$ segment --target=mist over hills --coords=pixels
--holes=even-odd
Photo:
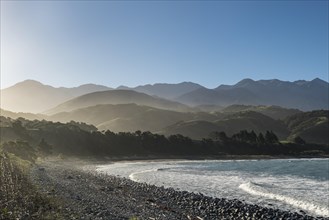
[[[0,115],[6,117],[13,118],[11,119],[24,118],[30,120],[41,120],[48,119],[48,117],[46,115],[30,113],[22,112],[13,112],[5,110],[1,108],[0,109]]]
[[[224,107],[235,104],[244,105],[274,105],[289,108],[299,109],[305,111],[320,109],[328,109],[329,95],[329,83],[317,78],[311,81],[300,80],[293,82],[282,81],[277,79],[269,80],[261,80],[255,81],[251,79],[244,79],[234,85],[221,85],[214,89],[209,89],[195,83],[190,82],[186,82],[175,84],[169,84],[161,83],[150,85],[139,86],[132,88],[121,86],[113,91],[122,91],[113,94],[117,98],[108,98],[116,101],[111,102],[103,100],[98,103],[94,100],[93,105],[102,104],[121,104],[134,103],[172,110],[187,111],[217,111]],[[24,112],[39,113],[46,112],[51,113],[60,112],[58,108],[66,106],[65,102],[78,97],[89,93],[112,90],[110,87],[100,85],[88,84],[72,88],[56,88],[31,80],[26,80],[8,88],[1,90],[1,108],[16,112]],[[125,91],[133,91],[138,92],[138,99],[130,98],[129,100]],[[144,96],[140,102],[141,93],[151,96],[155,96],[146,101]],[[55,108],[57,105],[57,110],[53,112],[48,110]],[[122,100],[119,100],[119,93],[122,93]],[[65,110],[68,111],[78,108],[69,108]],[[102,100],[95,96],[95,100]],[[158,101],[160,97],[163,101]],[[102,92],[97,94],[101,96]],[[187,107],[188,104],[191,108]]]
[[[258,132],[264,132],[269,129],[277,134],[281,140],[293,140],[297,135],[308,141],[318,143],[328,143],[328,111],[303,112],[300,110],[328,109],[328,82],[318,79],[310,81],[301,80],[293,82],[288,82],[277,80],[259,80],[245,79],[234,85],[221,85],[214,89],[209,89],[195,83],[187,82],[176,84],[159,84],[140,86],[134,88],[122,87],[115,89],[100,85],[88,84],[73,88],[56,88],[31,80],[27,80],[5,89],[1,90],[1,115],[15,119],[21,117],[29,119],[69,122],[73,120],[93,125],[99,130],[110,130],[116,132],[133,132],[137,130],[153,132],[166,135],[181,134],[194,139],[200,139],[208,137],[211,132],[218,131],[225,131],[229,135],[236,133],[243,129]],[[41,112],[44,114],[33,114]]]
[[[187,93],[194,91],[194,90],[204,88],[204,87],[198,84],[190,82],[184,82],[176,84],[158,83],[152,85],[148,84],[148,85],[139,86],[132,88],[124,86],[121,86],[116,89],[122,89],[133,90],[138,92],[145,93],[150,95],[154,95],[160,97],[168,99],[173,99]]]
[[[318,109],[328,109],[329,93],[329,83],[317,78],[311,81],[300,80],[293,82],[281,81],[276,79],[272,80],[261,80],[255,81],[251,79],[245,79],[234,85],[222,85],[214,89],[201,88],[185,94],[175,99],[176,100],[189,105],[202,105],[207,104],[225,106],[234,104],[257,105],[275,105],[288,108],[295,108],[306,111]]]
[[[115,132],[127,131],[132,132],[138,130],[155,132],[160,130],[165,127],[182,120],[200,119],[215,120],[217,119],[216,115],[212,115],[205,113],[180,112],[160,109],[148,106],[144,106],[133,104],[118,104],[116,105],[109,104],[105,105],[100,105],[82,108],[69,112],[62,112],[48,117],[54,121],[68,122],[72,120],[84,122],[95,125],[100,130],[106,130],[108,129]]]
[[[87,107],[78,109],[68,112],[62,112],[52,115],[47,115],[27,113],[15,113],[1,109],[1,116],[8,117],[15,119],[21,117],[33,120],[45,120],[57,122],[58,121],[65,123],[75,121],[94,125],[99,131],[108,130],[115,132],[133,132],[137,130],[145,131],[149,131],[168,136],[174,134],[181,134],[194,139],[199,139],[207,138],[213,132],[225,131],[228,135],[244,130],[260,132],[264,133],[268,130],[275,132],[281,140],[293,140],[298,136],[311,143],[321,143],[328,144],[328,111],[323,110],[308,112],[304,112],[294,109],[287,109],[276,106],[253,106],[233,105],[216,112],[181,112],[159,109],[152,107],[133,104],[107,104]]]
[[[258,132],[264,132],[267,130],[271,130],[278,135],[279,139],[285,139],[289,134],[288,130],[282,121],[276,120],[257,112],[251,111],[240,111],[242,112],[235,113],[220,117],[216,120],[211,122],[209,121],[196,120],[186,121],[179,122],[168,127],[164,129],[163,134],[168,135],[177,134],[181,134],[185,136],[192,137],[196,139],[201,139],[209,136],[212,132],[219,131],[225,131],[226,134],[231,135],[238,132],[242,129],[249,130],[253,130],[257,133]]]
[[[40,113],[44,111],[54,107],[61,103],[70,99],[78,96],[96,91],[101,91],[110,90],[111,88],[105,86],[92,84],[87,84],[72,88],[67,88],[61,87],[57,88],[47,85],[45,85],[37,81],[31,80],[26,80],[9,87],[1,90],[1,108],[12,111],[17,112],[21,112]]]
[[[191,108],[183,104],[176,102],[156,97],[151,96],[146,94],[133,91],[129,90],[109,90],[107,91],[97,92],[86,94],[70,100],[61,104],[56,107],[45,112],[45,113],[49,115],[61,112],[66,112],[81,108],[103,104],[125,104],[134,103],[140,105],[144,105],[157,108],[164,109],[179,111],[187,111],[191,110]]]
[[[246,111],[251,111],[258,112],[267,116],[274,119],[280,119],[282,120],[292,115],[294,115],[298,113],[302,113],[303,112],[297,109],[291,109],[285,108],[278,106],[265,106],[259,105],[261,106],[245,105],[238,105],[234,104],[236,105],[231,105],[224,108],[220,110],[220,112],[225,113],[236,113]]]

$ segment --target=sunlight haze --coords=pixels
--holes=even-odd
[[[292,81],[299,79],[311,80],[317,77],[328,81],[328,1],[209,1],[205,2],[197,1],[146,1],[140,2],[122,1],[1,1],[1,88],[5,88],[23,80],[32,79],[54,86],[74,87],[86,83],[94,83],[114,87],[122,85],[134,86],[160,82],[171,83],[190,81],[198,83],[212,89],[220,84],[233,84],[244,78],[251,78],[255,80],[275,78]]]

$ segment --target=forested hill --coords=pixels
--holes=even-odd
[[[135,132],[136,130],[147,131],[167,136],[176,134],[180,134],[196,140],[201,140],[204,138],[208,138],[210,133],[218,131],[225,131],[229,136],[237,133],[241,130],[245,130],[265,133],[267,130],[271,130],[278,136],[280,141],[293,141],[295,137],[300,137],[309,143],[328,144],[329,122],[329,111],[325,110],[321,110],[309,112],[302,112],[297,110],[271,106],[231,106],[219,112],[179,112],[166,110],[145,106],[141,106],[134,104],[122,104],[118,105],[101,105],[84,108],[69,112],[65,112],[49,116],[37,114],[9,112],[1,109],[1,115],[15,119],[22,118],[52,121],[59,121],[63,123],[69,122],[73,120],[85,124],[89,124],[93,125],[95,130],[103,131],[108,130],[115,132]]]
[[[82,123],[71,122],[65,124],[57,122],[41,121],[36,120],[32,121],[24,119],[15,120],[1,116],[1,148],[15,154],[24,154],[29,155],[25,152],[41,152],[46,155],[61,155],[99,157],[111,157],[136,156],[161,158],[180,157],[210,157],[214,158],[226,155],[265,155],[318,156],[324,156],[329,154],[329,149],[328,145],[306,144],[302,138],[295,138],[294,142],[282,144],[278,140],[276,134],[270,131],[263,133],[259,133],[244,130],[230,136],[223,132],[218,131],[211,134],[211,138],[199,141],[195,141],[187,137],[180,135],[171,135],[167,137],[149,132],[124,132],[114,133],[110,131],[101,132],[97,131],[95,127]]]

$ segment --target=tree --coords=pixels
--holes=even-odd
[[[138,137],[141,137],[142,132],[140,130],[136,130],[138,131],[135,131],[135,135]]]
[[[306,144],[305,140],[303,140],[300,136],[296,136],[293,140],[294,143],[302,145]]]
[[[109,138],[112,138],[116,136],[115,133],[109,130],[106,130],[105,132],[105,136]]]
[[[257,138],[257,142],[261,144],[264,144],[265,143],[265,139],[262,133],[259,133],[258,137]]]
[[[218,132],[217,131],[212,133],[211,132],[210,137],[212,137],[215,141],[219,141],[224,143],[228,141],[229,139],[228,137],[224,131]]]
[[[45,141],[43,137],[38,145],[39,149],[43,154],[48,155],[52,153],[52,146]]]
[[[251,143],[256,143],[257,141],[257,137],[256,133],[252,130],[250,134],[249,135],[249,139]]]
[[[203,138],[202,141],[202,145],[206,146],[204,147],[213,146],[214,144],[214,143],[212,139],[207,138]]]
[[[23,126],[21,121],[19,120],[15,120],[12,124],[13,129],[16,133],[21,134],[25,131],[25,128]]]
[[[28,142],[24,141],[8,141],[10,142],[5,142],[3,145],[3,151],[11,153],[25,160],[34,161],[36,157],[35,150]]]
[[[279,142],[278,137],[271,131],[266,131],[265,138],[265,142],[270,144],[274,144]]]

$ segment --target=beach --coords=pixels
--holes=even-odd
[[[126,178],[110,175],[101,174],[95,171],[96,167],[100,164],[80,161],[53,160],[40,162],[31,170],[31,177],[33,182],[41,192],[53,197],[60,201],[61,207],[68,219],[326,219],[323,217],[313,217],[302,213],[292,212],[246,203],[236,199],[214,198],[198,193],[193,193],[185,191],[179,191],[172,188],[159,187],[144,183],[139,183]]]

